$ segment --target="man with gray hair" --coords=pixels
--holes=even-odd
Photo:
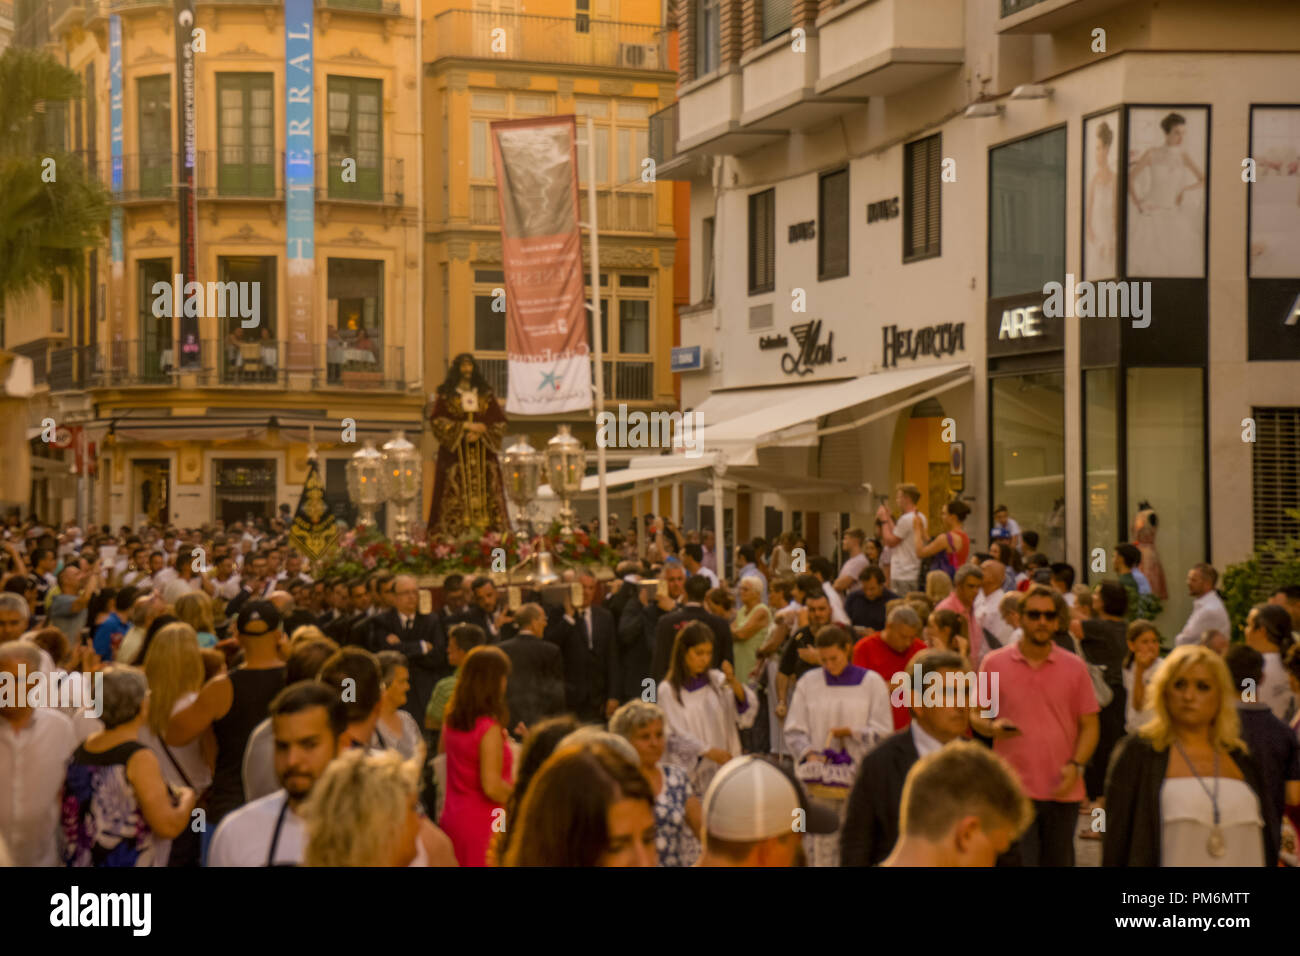
[[[998,646],[1005,645],[1008,641],[1011,629],[1007,627],[1000,610],[1000,601],[1005,592],[1003,586],[1005,582],[1006,565],[995,559],[987,559],[980,566],[983,576],[980,590],[976,595],[973,605],[973,615],[978,625],[998,642]]]
[[[25,599],[20,595],[8,592],[0,592],[0,643],[17,640],[27,630],[30,619],[30,610]]]
[[[34,644],[11,640],[0,644],[0,835],[18,866],[55,866],[59,864],[58,831],[60,820],[59,798],[69,760],[78,745],[78,736],[71,719],[53,707],[27,707],[27,677],[42,669],[41,650]]]
[[[563,656],[559,648],[543,638],[547,622],[545,610],[536,603],[526,603],[515,612],[518,633],[498,645],[510,660],[511,668],[507,688],[507,704],[510,711],[510,723],[518,731],[521,726],[530,726],[538,720],[563,713],[566,707]]]
[[[965,564],[958,568],[954,577],[955,588],[945,599],[935,606],[934,610],[951,610],[967,619],[972,661],[977,665],[989,649],[988,643],[985,639],[982,626],[976,618],[974,611],[974,602],[985,583],[985,572],[981,567],[971,564]]]
[[[885,629],[862,638],[853,647],[852,664],[875,672],[883,678],[887,686],[891,686],[896,673],[906,671],[908,664],[914,656],[927,648],[921,637],[922,622],[916,612],[906,605],[899,605],[888,614]],[[894,730],[900,730],[908,725],[910,718],[907,706],[895,706],[891,697],[891,708]]]

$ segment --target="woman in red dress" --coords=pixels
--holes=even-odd
[[[446,753],[446,799],[439,825],[451,840],[459,866],[484,866],[494,824],[504,816],[504,807],[513,790],[512,775],[513,758],[505,728],[508,718],[506,691],[510,661],[500,649],[487,645],[473,648],[465,658],[444,718],[438,751]]]

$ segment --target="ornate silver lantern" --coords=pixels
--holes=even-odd
[[[545,455],[550,486],[555,493],[561,497],[562,503],[560,515],[564,533],[571,533],[574,515],[570,499],[580,491],[585,471],[586,452],[581,441],[571,434],[570,425],[560,424],[557,429],[557,434],[548,442]]]
[[[396,527],[394,541],[399,544],[409,544],[411,540],[408,530],[410,522],[410,506],[420,497],[422,489],[422,464],[418,450],[405,436],[404,431],[399,430],[395,437],[382,446],[382,485],[384,496],[394,504]]]
[[[536,497],[546,460],[544,455],[530,445],[526,438],[522,438],[503,452],[501,459],[506,494],[519,510],[523,522],[531,535],[531,522],[528,516],[528,509]]]
[[[374,510],[384,502],[384,491],[381,483],[383,468],[383,461],[380,452],[375,449],[372,441],[366,440],[363,447],[353,454],[347,465],[347,478],[350,497],[359,509],[357,524],[372,526],[376,524]]]

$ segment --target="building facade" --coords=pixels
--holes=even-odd
[[[682,314],[682,344],[700,346],[701,369],[682,374],[682,404],[705,414],[706,445],[731,463],[694,501],[700,509],[720,490],[738,539],[794,525],[828,553],[844,525],[872,526],[874,506],[904,480],[919,485],[933,527],[943,500],[958,493],[974,508],[967,525],[977,548],[988,545],[992,507],[1005,503],[1022,527],[1040,533],[1040,549],[1096,578],[1117,542],[1133,540],[1139,510],[1157,515],[1154,545],[1169,580],[1162,625],[1183,621],[1191,603],[1181,581],[1191,563],[1241,561],[1258,542],[1296,529],[1283,510],[1300,504],[1297,468],[1300,409],[1300,109],[1299,12],[1293,4],[1066,0],[850,0],[840,3],[685,0],[675,8],[682,55],[677,102],[655,120],[673,129],[659,160],[660,176],[691,182],[691,300]],[[844,485],[811,508],[775,492],[783,475]]]
[[[425,89],[427,298],[430,330],[424,373],[430,393],[444,378],[451,357],[471,352],[503,402],[507,376],[504,286],[497,193],[492,163],[491,122],[536,116],[576,114],[581,222],[589,222],[588,182],[595,177],[606,407],[647,411],[677,407],[669,358],[674,343],[675,272],[680,238],[675,231],[675,205],[685,193],[682,183],[665,182],[648,170],[650,117],[673,100],[675,78],[660,5],[654,0],[578,0],[577,4],[544,1],[527,5],[505,0],[467,8],[426,2]],[[511,418],[508,440],[525,435],[539,450],[567,422],[595,458],[594,412]],[[609,448],[611,468],[639,451]],[[594,129],[594,169],[587,156],[587,118]],[[583,262],[590,263],[590,244],[583,226]],[[587,301],[592,295],[588,265]]]
[[[414,2],[323,0],[276,4],[197,2],[191,28],[178,25],[174,3],[55,0],[45,7],[46,46],[84,79],[86,95],[68,109],[66,145],[113,193],[113,222],[101,248],[88,251],[85,279],[8,306],[8,343],[33,359],[43,392],[34,406],[34,427],[47,415],[71,429],[94,471],[78,510],[70,456],[34,439],[36,467],[51,480],[34,493],[33,507],[52,518],[85,515],[112,525],[154,520],[185,525],[274,514],[281,502],[295,503],[305,476],[309,440],[318,447],[328,497],[340,516],[349,517],[345,461],[367,438],[382,444],[399,428],[422,428],[422,289],[420,265],[416,20]],[[180,272],[202,284],[198,301],[172,284]],[[193,64],[192,109],[177,74]],[[192,62],[181,56],[177,36],[193,38]]]

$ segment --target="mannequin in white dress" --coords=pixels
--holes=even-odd
[[[1203,270],[1204,244],[1203,223],[1198,219],[1194,208],[1185,202],[1185,194],[1204,185],[1204,174],[1182,147],[1186,126],[1186,119],[1178,113],[1170,113],[1160,122],[1166,138],[1164,145],[1150,148],[1131,166],[1129,174],[1130,215],[1134,217],[1130,234],[1129,273],[1136,276],[1199,276]],[[1140,196],[1137,189],[1143,171],[1146,184],[1146,191]],[[1195,179],[1186,183],[1186,169]]]

